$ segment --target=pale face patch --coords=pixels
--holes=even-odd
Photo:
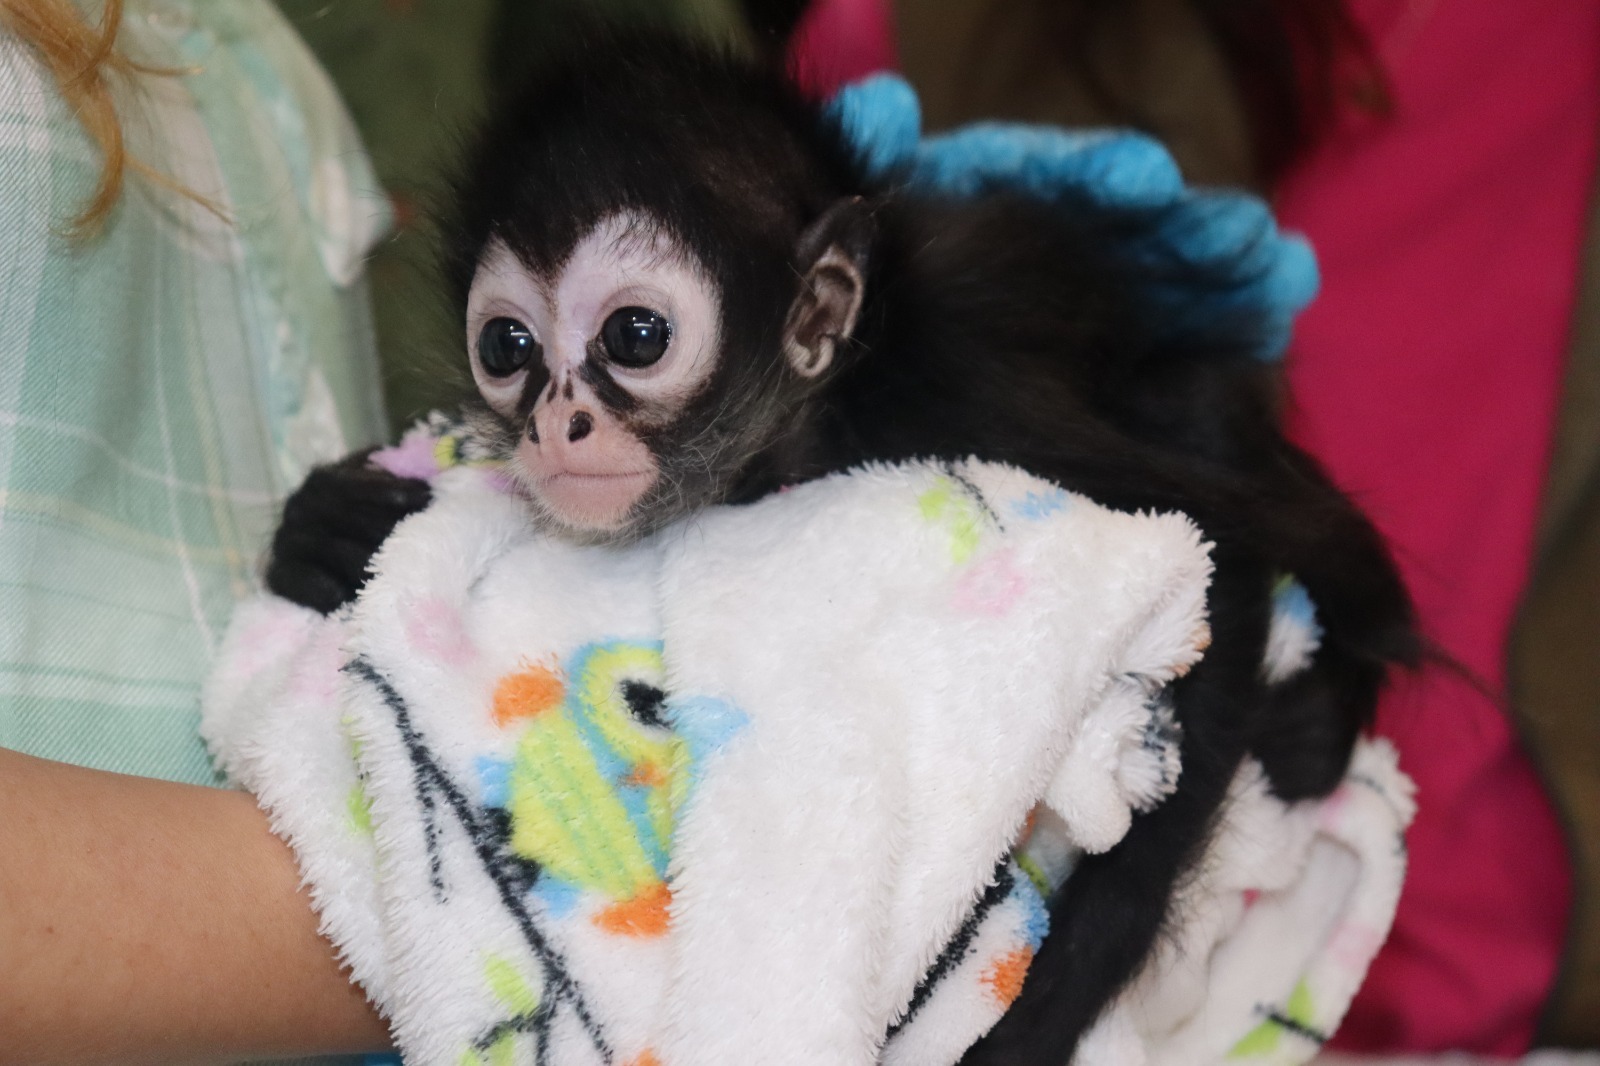
[[[512,465],[534,499],[558,525],[589,533],[625,530],[636,507],[658,480],[659,468],[638,430],[668,423],[709,378],[717,362],[719,307],[714,287],[689,252],[646,219],[626,214],[609,217],[581,240],[553,278],[534,273],[499,240],[487,246],[469,295],[466,336],[475,382],[492,409],[523,428]],[[641,309],[665,319],[669,338],[661,355],[647,365],[629,365],[611,356],[604,337],[608,318],[627,309]],[[500,319],[514,320],[532,341],[529,361],[510,372],[492,373],[478,348],[485,326]]]
[[[662,314],[671,325],[671,340],[664,358],[646,368],[608,367],[613,377],[647,408],[675,408],[699,388],[714,368],[717,356],[720,307],[713,284],[687,250],[648,221],[630,213],[607,218],[579,242],[554,279],[536,276],[498,239],[487,246],[472,283],[466,322],[466,342],[476,383],[487,401],[504,415],[515,410],[527,372],[497,378],[486,372],[477,354],[478,336],[488,321],[501,316],[524,322],[543,349],[544,362],[554,383],[577,371],[610,314],[625,307],[644,307]]]

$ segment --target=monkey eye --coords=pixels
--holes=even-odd
[[[486,322],[480,331],[477,343],[478,358],[485,372],[494,377],[507,377],[526,367],[540,350],[540,346],[529,328],[521,322],[507,317],[497,317]]]
[[[627,368],[643,368],[653,365],[665,355],[671,338],[671,325],[663,315],[643,307],[631,306],[618,309],[608,316],[601,329],[600,338],[607,357],[610,361]]]

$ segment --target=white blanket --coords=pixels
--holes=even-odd
[[[1007,467],[969,463],[876,468],[809,484],[746,507],[714,509],[628,549],[576,547],[537,534],[495,470],[455,464],[435,478],[435,505],[403,523],[374,560],[375,575],[353,608],[328,620],[269,598],[241,609],[205,698],[205,731],[223,767],[258,796],[295,849],[328,934],[392,1026],[407,1061],[420,1066],[512,1062],[638,1066],[950,1064],[1004,1012],[1048,924],[1042,896],[1069,873],[1076,854],[1115,846],[1135,814],[1169,795],[1181,768],[1164,688],[1204,652],[1208,550],[1185,517],[1116,514]],[[1262,1062],[1303,1062],[1339,1017],[1387,928],[1403,865],[1396,838],[1410,816],[1407,789],[1386,750],[1366,746],[1347,785],[1326,804],[1284,808],[1247,771],[1202,876],[1186,887],[1179,935],[1085,1041],[1080,1063],[1213,1062],[1233,1050]]]

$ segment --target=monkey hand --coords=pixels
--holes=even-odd
[[[368,579],[368,561],[401,520],[429,505],[432,495],[428,481],[399,476],[370,462],[373,449],[354,454],[336,463],[315,468],[285,504],[282,521],[273,539],[264,581],[272,594],[328,615],[353,599]]]

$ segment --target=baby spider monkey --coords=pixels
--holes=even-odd
[[[1215,545],[1210,607],[1213,642],[1202,662],[1174,687],[1184,769],[1176,792],[1107,853],[1084,858],[1051,904],[1051,930],[1011,1011],[963,1062],[1061,1066],[1105,1004],[1139,971],[1165,921],[1175,886],[1200,855],[1231,779],[1247,754],[1261,761],[1277,794],[1288,801],[1327,794],[1339,781],[1389,666],[1415,655],[1409,602],[1378,534],[1308,456],[1285,439],[1276,416],[1274,372],[1251,355],[1268,325],[1247,311],[1183,318],[1152,294],[1177,280],[1197,294],[1232,283],[1173,256],[1148,255],[1169,221],[1163,209],[1138,210],[996,193],[953,200],[870,174],[837,126],[770,67],[705,52],[671,36],[608,35],[542,75],[489,121],[459,180],[446,249],[478,397],[467,418],[508,464],[539,522],[554,533],[593,542],[629,540],[708,505],[740,502],[865,462],[976,457],[1014,464],[1114,508],[1187,512]],[[376,471],[359,458],[316,472],[288,503],[266,578],[274,592],[326,612],[355,595],[372,551],[400,517],[426,504],[427,487]],[[1315,601],[1324,638],[1309,668],[1285,681],[1264,678],[1262,664],[1275,582],[1292,573]]]

